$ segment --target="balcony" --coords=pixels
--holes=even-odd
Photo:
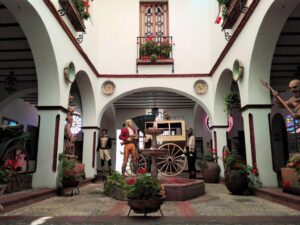
[[[242,12],[246,12],[247,8],[245,6],[247,2],[247,0],[232,0],[228,8],[227,12],[227,16],[222,25],[223,30],[227,29],[231,29],[234,25],[238,19],[239,17]]]
[[[61,16],[62,15],[66,14],[71,23],[77,32],[85,32],[85,28],[86,29],[82,19],[81,19],[80,15],[73,2],[71,1],[73,0],[59,0],[59,2],[62,8],[62,11]]]
[[[173,55],[173,37],[171,36],[152,36],[147,37],[137,37],[137,65],[159,65],[174,64]]]

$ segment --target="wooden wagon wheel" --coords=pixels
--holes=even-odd
[[[168,154],[161,156],[157,157],[157,165],[159,172],[160,173],[166,176],[175,176],[179,174],[183,171],[186,166],[187,160],[182,148],[179,146],[173,143],[168,143],[160,146],[159,148],[168,150]]]
[[[12,192],[20,190],[25,182],[28,175],[29,167],[29,157],[28,152],[24,149],[25,148],[21,145],[16,144],[7,149],[1,159],[2,162],[9,167],[13,167],[12,168],[15,172],[11,182],[8,185],[7,189],[5,189],[9,192]]]
[[[147,170],[147,163],[146,159],[142,154],[138,154],[138,163],[137,168],[138,166],[137,170],[140,170],[138,169],[142,168],[146,170]],[[130,155],[128,162],[126,166],[126,174],[130,176],[135,176],[134,172],[132,171],[134,171],[133,164],[131,158],[131,157]]]

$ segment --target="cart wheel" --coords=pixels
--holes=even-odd
[[[138,169],[142,168],[146,170],[147,170],[147,163],[146,159],[142,154],[138,154],[138,166],[137,170],[140,170]],[[134,171],[133,164],[131,160],[131,156],[130,155],[126,168],[126,174],[129,176],[135,176],[134,172],[132,171]]]
[[[159,173],[166,176],[175,176],[179,174],[183,171],[186,166],[187,160],[182,148],[179,146],[173,143],[168,143],[160,146],[159,149],[165,149],[169,152],[165,155],[157,157],[157,165]]]
[[[20,190],[25,182],[28,175],[29,167],[29,157],[28,153],[24,148],[22,145],[14,145],[9,148],[6,151],[1,160],[5,165],[9,166],[14,168],[15,172],[11,182],[9,184],[6,190],[9,192],[12,192]]]

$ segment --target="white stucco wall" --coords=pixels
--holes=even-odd
[[[27,130],[27,125],[38,126],[38,113],[35,107],[29,103],[22,101],[24,100],[19,99],[12,102],[3,109],[0,110],[0,120],[2,123],[2,118],[4,117],[18,121],[18,124],[20,124],[24,125],[24,130]]]
[[[99,61],[97,67],[101,73],[108,74],[134,74],[135,70],[137,53],[136,37],[139,36],[139,0],[98,0],[99,13],[97,19],[99,21],[98,38],[99,47],[98,54]],[[169,35],[173,36],[173,40],[175,44],[174,49],[175,73],[208,73],[210,68],[209,57],[209,27],[208,23],[209,19],[209,0],[169,0]],[[143,66],[138,73],[155,73],[160,74],[171,73],[170,66]]]

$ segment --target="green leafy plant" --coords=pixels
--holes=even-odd
[[[128,198],[131,199],[141,199],[146,200],[153,199],[161,197],[160,194],[160,184],[158,180],[154,178],[149,174],[140,174],[142,175],[138,175],[138,176],[135,183],[132,185],[130,185],[130,188],[128,194]]]
[[[60,154],[59,155],[59,164],[58,171],[59,171],[58,175],[58,179],[61,183],[64,180],[77,180],[81,177],[74,171],[75,166],[75,162],[70,161],[66,159],[62,153]]]
[[[257,167],[251,167],[245,163],[245,162],[242,158],[242,157],[235,153],[231,153],[225,157],[223,161],[224,163],[225,172],[229,172],[230,170],[234,170],[238,173],[240,174],[248,177],[248,181],[249,187],[256,187],[261,186],[261,183],[258,179],[259,174],[258,171]]]
[[[126,181],[125,177],[118,172],[117,171],[113,171],[111,175],[107,177],[107,179],[104,186],[104,193],[109,195],[114,189],[116,187],[120,187],[123,191],[124,189],[125,193],[129,190],[129,186]]]
[[[240,99],[239,101],[239,97],[238,94],[230,91],[225,95],[224,99],[226,108],[228,110],[230,110],[232,108],[234,104],[239,103]]]
[[[291,168],[293,168],[296,172],[299,177],[300,177],[300,154],[296,154],[289,159],[287,164],[286,167]],[[300,183],[300,180],[299,181]]]
[[[15,171],[8,167],[4,165],[1,167],[0,168],[0,185],[7,184],[8,184],[12,181],[14,176],[15,176]]]
[[[163,58],[169,58],[172,50],[172,44],[168,41],[166,37],[161,38],[164,40],[160,41],[156,41],[154,37],[150,36],[145,39],[145,43],[143,44],[141,44],[139,51],[140,51],[140,55],[142,58],[145,57],[149,57],[151,61],[157,61],[155,60],[160,57]],[[155,58],[156,55],[156,59]]]
[[[223,20],[225,20],[228,16],[228,9],[232,0],[217,0],[220,6],[221,7]]]
[[[90,7],[89,2],[88,0],[72,0],[72,1],[74,4],[77,10],[80,15],[81,19],[85,19],[86,20],[90,17],[89,8]]]

